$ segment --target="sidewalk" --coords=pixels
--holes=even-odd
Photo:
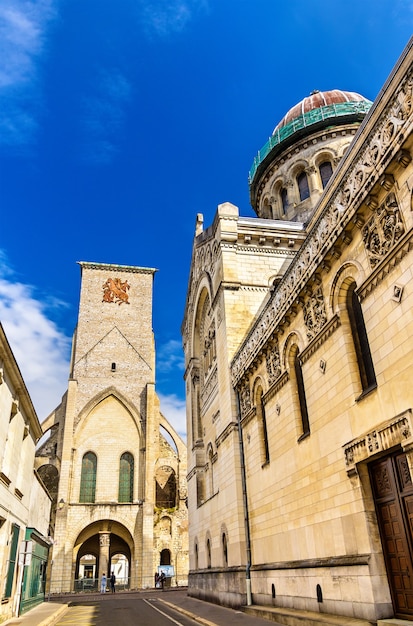
[[[372,622],[305,611],[296,611],[274,607],[254,605],[237,610],[224,607],[188,596],[186,588],[176,588],[163,591],[155,590],[120,592],[116,594],[118,600],[123,595],[128,598],[132,596],[154,599],[193,619],[203,626],[264,626],[269,623],[281,626],[287,624],[294,626],[371,626]],[[18,618],[13,618],[3,622],[2,626],[54,626],[65,612],[72,602],[77,603],[95,601],[102,602],[109,601],[114,597],[110,594],[103,596],[97,593],[69,595],[47,601]],[[407,626],[410,622],[402,622]]]
[[[43,603],[32,609],[18,618],[17,617],[9,619],[2,623],[2,626],[16,625],[29,626],[53,626],[66,611],[69,603],[57,602],[43,602]]]

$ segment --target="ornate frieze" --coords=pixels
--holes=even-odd
[[[405,232],[402,218],[395,194],[392,192],[388,194],[383,203],[376,209],[371,217],[362,229],[362,235],[364,244],[369,258],[370,264],[373,269],[378,265],[384,256],[390,251]]]
[[[286,315],[290,306],[295,302],[306,285],[353,218],[361,204],[371,191],[378,178],[383,175],[389,162],[398,152],[408,127],[412,124],[413,96],[412,70],[405,78],[401,86],[373,128],[341,180],[337,181],[338,188],[328,200],[321,214],[269,302],[232,361],[231,369],[232,383],[235,388],[246,369],[253,361]]]
[[[269,385],[272,385],[275,380],[281,375],[281,362],[278,342],[275,342],[267,352],[266,357],[266,368],[268,380]]]
[[[306,348],[302,352],[300,356],[301,358],[301,362],[305,363],[320,347],[333,333],[340,325],[341,323],[340,319],[338,315],[334,315],[323,327],[321,332],[319,332]]]
[[[400,262],[413,248],[413,231],[408,231],[395,245],[393,249],[387,256],[385,261],[376,267],[360,288],[358,290],[358,294],[361,300],[365,299],[383,279],[386,276],[390,273],[393,268],[397,266]]]
[[[356,474],[356,464],[366,459],[375,454],[386,450],[400,443],[404,449],[410,447],[413,430],[412,427],[412,412],[409,408],[408,410],[394,418],[383,423],[374,430],[364,434],[348,443],[343,446],[346,468],[349,475]]]
[[[327,321],[327,317],[325,308],[324,299],[321,287],[315,290],[304,304],[303,309],[304,319],[307,331],[307,339],[312,340],[317,333],[323,328]]]
[[[241,416],[242,417],[248,413],[252,406],[251,397],[251,393],[249,383],[247,380],[242,386],[239,393],[240,404]]]

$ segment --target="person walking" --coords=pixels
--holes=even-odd
[[[106,575],[107,574],[103,573],[101,579],[101,584],[100,593],[104,594],[106,592],[107,580]]]
[[[111,592],[114,593],[115,593],[115,588],[116,578],[114,572],[112,571],[110,578],[110,582]]]

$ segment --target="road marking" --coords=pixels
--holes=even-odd
[[[143,599],[144,601],[145,602],[154,609],[178,626],[183,626],[185,625],[181,622],[179,622],[174,619],[170,616],[155,606],[150,602],[146,599]]]

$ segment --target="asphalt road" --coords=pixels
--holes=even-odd
[[[155,598],[129,598],[121,597],[118,599],[112,598],[108,601],[99,602],[85,601],[73,602],[67,611],[56,624],[56,626],[149,626],[194,626],[197,622],[173,610]]]

